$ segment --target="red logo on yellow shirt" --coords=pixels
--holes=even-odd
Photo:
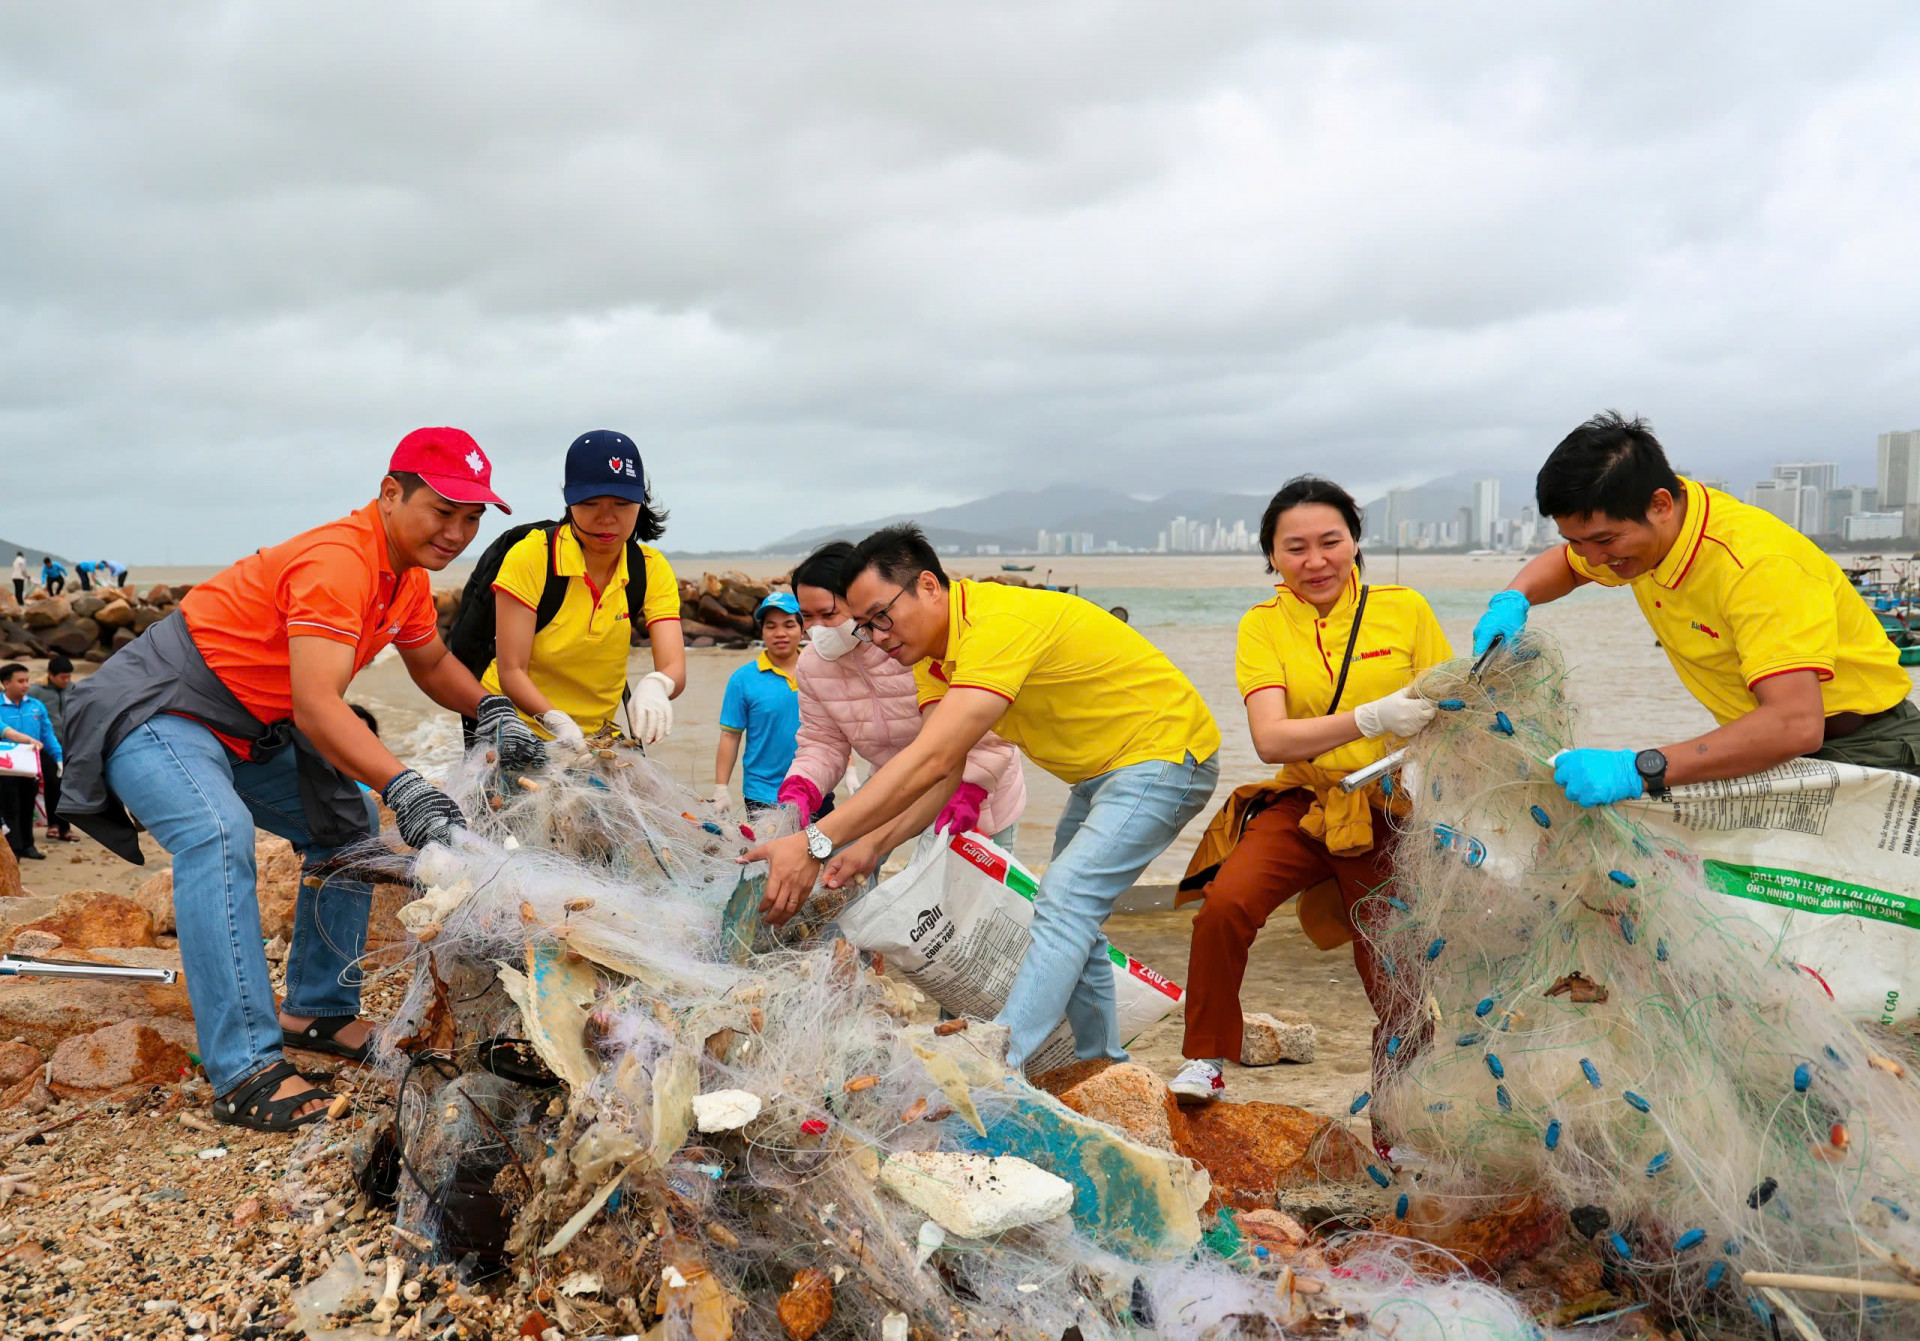
[[[1721,636],[1719,632],[1697,621],[1691,621],[1691,628],[1696,631],[1701,632],[1718,641]]]
[[[1391,655],[1393,649],[1384,647],[1357,654],[1357,659],[1362,660],[1384,657]]]

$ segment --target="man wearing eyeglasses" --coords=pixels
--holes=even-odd
[[[754,847],[743,859],[770,863],[763,913],[776,924],[798,912],[832,852],[954,788],[969,750],[992,730],[1072,788],[1035,901],[1030,944],[998,1020],[1011,1029],[1010,1063],[1017,1068],[1042,1044],[1064,1014],[1072,1026],[1078,1057],[1123,1059],[1104,923],[1117,897],[1208,803],[1217,781],[1220,732],[1191,682],[1142,635],[1097,606],[1066,593],[949,579],[921,529],[909,524],[882,529],[860,543],[841,570],[856,633],[914,670],[921,704],[935,704],[917,737],[832,815],[796,834]]]

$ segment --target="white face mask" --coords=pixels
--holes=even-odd
[[[853,634],[854,620],[849,618],[839,625],[817,625],[809,631],[809,642],[819,656],[829,661],[835,661],[854,649],[859,643]]]

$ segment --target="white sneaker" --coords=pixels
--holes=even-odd
[[[1197,1102],[1210,1102],[1223,1098],[1226,1088],[1220,1067],[1211,1061],[1203,1059],[1189,1059],[1168,1087],[1180,1101]]]

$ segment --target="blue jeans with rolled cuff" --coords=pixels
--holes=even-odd
[[[1127,1060],[1121,1043],[1109,942],[1102,929],[1116,901],[1209,802],[1218,780],[1218,756],[1197,763],[1189,753],[1181,762],[1151,761],[1112,770],[1074,785],[1056,828],[1052,861],[1038,883],[1030,929],[1030,944],[996,1022],[1011,1029],[1009,1063],[1017,1070],[1045,1041],[1064,1015],[1073,1029],[1076,1057]]]
[[[238,762],[204,724],[176,715],[159,715],[131,732],[112,753],[106,768],[108,782],[128,810],[173,857],[173,897],[176,928],[203,1064],[216,1094],[224,1094],[282,1058],[282,1039],[262,937],[255,858],[255,828],[288,839],[304,859],[286,968],[285,1011],[301,1018],[358,1015],[362,978],[357,964],[364,951],[372,894],[368,883],[334,879],[315,890],[305,876],[342,849],[313,845],[299,794],[294,749],[286,749],[263,763]],[[372,794],[365,794],[368,835],[379,832],[378,810]]]

